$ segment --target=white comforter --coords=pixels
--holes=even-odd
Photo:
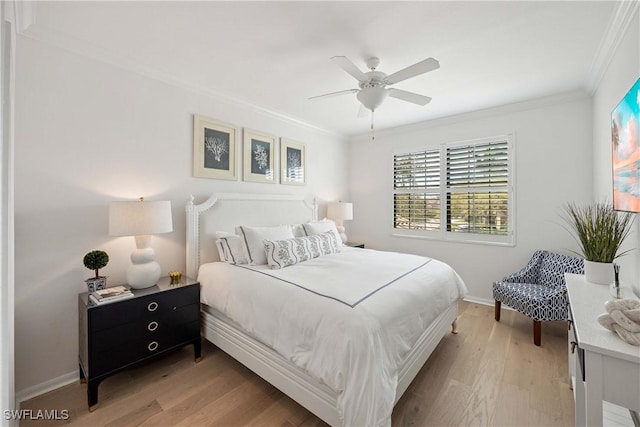
[[[271,270],[266,266],[237,266],[219,262],[201,265],[198,278],[202,286],[201,301],[223,313],[241,326],[244,330],[338,392],[338,410],[345,425],[390,425],[399,369],[406,355],[427,326],[454,301],[467,293],[462,280],[452,268],[437,260],[405,254],[346,248],[342,252],[324,256],[279,270]]]

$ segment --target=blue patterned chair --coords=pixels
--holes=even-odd
[[[533,319],[534,344],[540,347],[541,339],[541,321],[567,320],[567,307],[566,286],[564,278],[565,273],[583,274],[584,264],[584,259],[554,253],[543,250],[539,250],[534,253],[532,258],[523,269],[498,281],[493,283],[493,296],[495,300],[495,320],[500,322],[500,311],[502,303]]]

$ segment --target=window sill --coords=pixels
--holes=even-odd
[[[475,244],[479,245],[515,247],[515,236],[507,236],[498,240],[483,240],[474,236],[476,235],[449,235],[452,234],[458,234],[456,233],[444,233],[440,232],[431,234],[404,233],[392,232],[390,236],[403,238],[425,240],[429,240],[454,243]]]

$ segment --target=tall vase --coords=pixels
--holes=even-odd
[[[585,280],[589,282],[606,285],[613,283],[614,279],[614,274],[613,263],[607,263],[597,262],[585,260],[584,263]]]

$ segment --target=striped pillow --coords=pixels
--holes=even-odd
[[[239,236],[226,233],[216,233],[217,238],[216,241],[216,245],[219,255],[221,261],[232,264],[247,264],[248,261],[245,255],[243,239]]]
[[[334,253],[339,251],[339,245],[333,232],[329,231],[324,233],[315,235],[290,239],[273,241],[269,240],[264,240],[267,262],[271,269],[279,269],[312,259],[324,255]]]

